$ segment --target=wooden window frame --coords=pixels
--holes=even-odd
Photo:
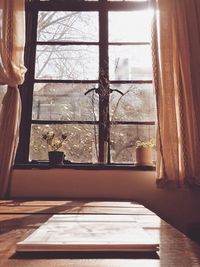
[[[140,121],[117,121],[111,122],[109,119],[109,102],[110,86],[117,84],[143,84],[152,83],[152,80],[113,80],[109,81],[108,50],[108,45],[129,45],[148,44],[150,43],[122,42],[108,42],[108,11],[142,10],[147,8],[149,4],[146,2],[122,2],[116,1],[108,2],[105,0],[83,2],[78,0],[68,1],[64,0],[48,1],[30,0],[26,2],[26,28],[25,65],[28,70],[26,74],[24,84],[20,87],[20,91],[22,102],[22,114],[20,130],[20,137],[16,160],[16,163],[29,163],[29,149],[31,125],[34,124],[95,124],[99,125],[99,161],[104,163],[104,147],[105,149],[104,143],[108,141],[108,154],[107,163],[110,164],[110,142],[109,129],[112,124],[131,125],[154,125],[155,121],[138,122]],[[39,11],[99,11],[99,42],[78,42],[78,44],[99,45],[99,69],[100,75],[98,80],[84,80],[86,81],[73,80],[74,83],[86,83],[88,84],[99,83],[99,121],[76,121],[32,120],[32,114],[33,92],[34,83],[71,83],[72,81],[68,80],[60,80],[34,79],[36,49],[37,45],[50,45],[77,44],[77,42],[45,42],[37,41],[37,19]]]

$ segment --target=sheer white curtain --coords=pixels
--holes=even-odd
[[[25,37],[25,21],[24,0],[1,0],[0,3],[0,85],[7,85],[7,91],[1,103],[0,116],[0,198],[7,197],[9,182],[18,142],[21,111],[21,102],[18,87],[19,84],[23,83],[25,68],[23,64],[23,57]]]
[[[157,148],[158,153],[157,164],[158,186],[163,187],[170,185],[179,186],[185,182],[194,185],[200,185],[200,83],[200,0],[156,0],[157,10],[153,27],[153,57],[154,79],[156,94],[158,125]]]

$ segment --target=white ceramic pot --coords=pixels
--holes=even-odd
[[[153,165],[152,154],[152,147],[146,147],[140,146],[136,148],[136,163],[135,163],[136,165],[145,166],[151,166]]]

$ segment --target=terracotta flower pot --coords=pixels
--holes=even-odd
[[[49,153],[48,151],[49,161],[50,165],[54,165],[63,164],[64,158],[64,152],[58,151],[50,151]]]
[[[136,165],[145,166],[149,166],[153,165],[152,154],[152,149],[151,147],[147,147],[139,146],[140,147],[136,147]]]

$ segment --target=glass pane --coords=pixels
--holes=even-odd
[[[72,125],[32,125],[31,133],[30,146],[30,154],[29,156],[30,160],[48,160],[48,147],[46,141],[42,137],[43,134],[47,133],[47,131],[54,131],[56,140],[60,139],[62,134],[66,134],[67,138],[63,145],[58,151],[64,151],[65,155],[65,160],[68,160],[72,162],[80,162],[87,163],[91,162],[95,163],[97,150],[96,140],[98,140],[97,133],[97,126],[93,125],[82,125],[74,124]]]
[[[123,96],[117,92],[113,92],[110,96],[110,120],[113,121],[155,121],[156,116],[155,101],[155,97],[152,84],[111,84],[110,88],[120,90],[124,94]]]
[[[7,85],[0,85],[0,104],[1,104],[4,96],[7,91]]]
[[[34,85],[33,99],[32,120],[71,120],[94,121],[98,120],[98,95],[93,91],[86,95],[84,93],[89,89],[95,87],[95,85],[89,84],[57,84],[59,83],[41,84],[39,83]]]
[[[71,12],[67,11],[57,12],[53,11],[47,12],[49,11],[40,11],[38,15],[38,19],[37,38],[38,41],[94,41],[98,42],[99,37],[98,20],[98,12],[81,12],[75,11]]]
[[[150,42],[151,34],[151,26],[152,14],[153,14],[151,10],[148,9],[144,11],[138,11],[116,12],[109,12],[109,41],[112,42]]]
[[[87,79],[96,80],[98,77],[98,67],[99,69],[98,63],[99,59],[98,50],[98,46],[91,46],[83,45],[75,46],[77,45],[71,46],[55,46],[43,45],[45,46],[38,45],[36,55],[36,72],[35,77],[39,79],[58,79],[81,80],[89,80]]]
[[[111,162],[114,163],[134,163],[135,161],[135,150],[136,146],[135,145],[136,141],[140,140],[143,141],[147,141],[151,139],[155,139],[155,126],[153,125],[116,125],[111,127]],[[153,156],[153,160],[155,160],[155,152],[154,150]]]
[[[1,112],[2,105],[2,101],[7,91],[7,85],[0,85],[0,110]]]
[[[150,46],[148,45],[123,45],[121,46],[110,46],[109,49],[109,71],[110,79],[113,80],[151,80],[152,78],[152,66]]]

